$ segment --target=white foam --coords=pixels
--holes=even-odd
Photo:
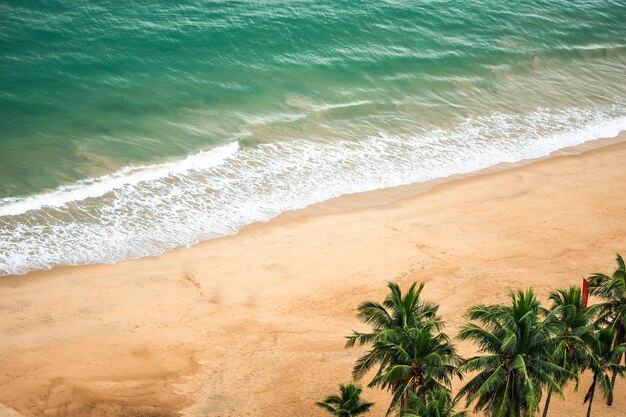
[[[318,112],[322,112],[330,110],[346,108],[353,107],[361,106],[371,104],[371,101],[367,100],[360,100],[356,101],[348,102],[344,103],[322,104],[313,105],[312,107],[313,111]]]
[[[340,195],[417,182],[477,170],[500,163],[539,157],[561,148],[576,145],[591,139],[614,136],[626,128],[626,105],[614,105],[593,109],[542,109],[523,115],[496,113],[487,116],[470,118],[452,129],[432,131],[409,138],[383,134],[355,141],[337,140],[324,142],[303,140],[279,141],[241,149],[235,143],[191,156],[183,160],[145,167],[127,168],[111,175],[83,182],[49,193],[23,199],[5,200],[0,208],[0,274],[19,274],[60,265],[107,262],[158,254],[176,247],[190,245],[200,240],[236,233],[241,227],[252,222],[268,220],[286,210],[296,209]]]
[[[134,185],[139,183],[157,180],[168,176],[185,174],[190,171],[207,169],[223,163],[226,159],[236,153],[239,147],[237,141],[207,151],[203,151],[189,156],[182,160],[166,163],[133,167],[126,167],[112,174],[99,177],[82,180],[72,185],[60,187],[53,191],[24,198],[15,198],[15,197],[0,199],[0,216],[18,215],[31,210],[36,210],[45,207],[61,207],[71,202],[98,197],[127,185]]]

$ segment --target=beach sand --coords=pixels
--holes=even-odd
[[[212,240],[160,256],[108,265],[65,267],[21,276],[0,278],[0,393],[0,416],[249,416],[269,417],[326,415],[313,404],[350,379],[350,370],[360,351],[343,347],[350,330],[363,328],[354,317],[356,306],[365,299],[381,300],[386,294],[386,281],[398,281],[405,287],[412,281],[426,282],[424,298],[440,304],[449,334],[454,335],[463,322],[462,314],[470,304],[506,302],[508,289],[534,287],[544,302],[549,289],[581,283],[581,279],[594,271],[613,272],[615,252],[626,254],[626,136],[615,143],[587,151],[583,148],[534,162],[422,186],[422,193],[388,203],[389,190],[369,193],[318,207],[245,228],[239,235]],[[566,400],[554,398],[550,416],[584,415],[582,400],[590,378],[586,374],[577,393],[566,391]],[[615,404],[609,409],[598,396],[594,404],[595,416],[619,416],[626,410],[626,380],[617,381]],[[378,402],[370,416],[383,416],[388,404],[388,394],[366,388],[364,398]],[[475,352],[474,346],[459,342],[459,352],[468,357]],[[350,203],[359,200],[366,202],[350,208]]]

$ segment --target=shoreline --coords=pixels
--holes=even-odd
[[[29,275],[64,268],[81,267],[95,265],[111,265],[143,259],[160,257],[179,250],[184,250],[217,239],[221,239],[238,235],[247,229],[301,217],[323,214],[339,213],[361,208],[371,208],[384,206],[404,199],[408,199],[430,191],[439,186],[452,182],[522,167],[541,161],[561,156],[572,156],[621,143],[626,141],[626,131],[620,131],[616,136],[591,139],[577,145],[564,147],[537,158],[524,159],[514,162],[503,162],[475,171],[446,176],[409,184],[360,192],[343,194],[299,209],[287,210],[265,221],[255,221],[240,228],[233,233],[195,242],[187,246],[179,246],[154,255],[125,259],[113,262],[103,263],[68,264],[55,266],[47,269],[32,270],[22,274],[0,275],[0,280],[9,277],[25,277]]]
[[[113,416],[206,417],[245,415],[272,417],[300,415],[323,416],[312,404],[350,378],[349,370],[359,351],[343,349],[344,336],[358,325],[353,312],[360,302],[385,296],[385,281],[398,280],[404,287],[413,280],[426,282],[425,299],[439,303],[449,334],[454,335],[462,322],[461,314],[471,303],[504,301],[508,288],[534,287],[545,304],[547,290],[576,283],[591,272],[611,270],[615,252],[626,250],[626,203],[617,197],[626,187],[623,161],[626,154],[626,134],[615,137],[560,150],[556,155],[476,172],[456,178],[399,189],[386,189],[339,197],[271,220],[247,225],[237,234],[205,241],[158,256],[107,264],[68,266],[0,278],[0,334],[4,335],[0,344],[0,402],[26,416],[41,415],[107,417]],[[583,387],[577,394],[566,393],[567,401],[553,398],[553,415],[581,412]],[[382,416],[387,397],[383,392],[366,389],[363,397],[378,403],[370,415]],[[614,417],[626,404],[619,394],[612,409],[598,401],[596,413]],[[459,342],[460,354],[470,356],[475,348]]]
[[[520,160],[515,162],[502,162],[492,166],[475,171],[447,176],[410,184],[342,195],[295,210],[288,210],[265,222],[257,222],[244,226],[239,232],[246,228],[259,224],[267,224],[271,222],[287,220],[303,216],[350,211],[354,209],[379,207],[402,200],[411,198],[430,191],[437,187],[442,186],[450,182],[460,181],[471,178],[519,168],[542,161],[563,156],[575,156],[580,154],[626,142],[626,131],[621,131],[614,137],[603,137],[589,140],[577,145],[564,147],[540,157]],[[200,241],[195,244],[200,244],[205,241]]]

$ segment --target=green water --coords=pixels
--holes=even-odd
[[[16,273],[68,263],[105,262],[151,254],[236,230],[239,226],[340,194],[411,182],[477,169],[501,161],[537,156],[558,148],[624,129],[626,113],[626,3],[622,1],[193,1],[183,4],[162,1],[2,2],[0,8],[0,273]],[[192,168],[181,168],[177,163],[190,156],[202,155]],[[222,152],[221,146],[231,147],[214,157],[201,152]],[[128,173],[145,172],[129,181]]]

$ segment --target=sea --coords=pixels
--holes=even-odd
[[[496,164],[540,157],[559,149],[603,137],[611,137],[626,129],[626,0],[475,1],[375,0],[194,0],[184,1],[134,0],[22,1],[0,1],[0,275],[22,274],[63,265],[109,263],[159,254],[204,240],[237,233],[244,226],[341,195],[403,185],[479,170]]]

